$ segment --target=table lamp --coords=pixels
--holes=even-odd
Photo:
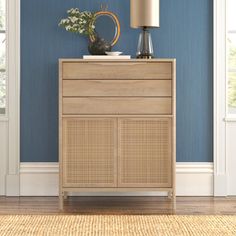
[[[130,0],[130,24],[132,28],[142,28],[142,32],[140,33],[139,38],[137,50],[137,55],[136,53],[137,58],[149,59],[154,58],[153,46],[152,41],[151,35],[149,31],[149,28],[159,27],[160,26],[160,22],[159,18],[160,14],[160,5],[159,0]]]

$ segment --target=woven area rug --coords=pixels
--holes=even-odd
[[[16,215],[2,215],[0,218],[0,235],[3,236],[8,235],[12,236],[31,235],[38,235],[42,236],[47,235],[60,236],[64,235],[93,236],[150,236],[166,235],[170,236],[187,235],[197,235],[202,236],[206,235],[219,236],[236,235],[236,216],[197,216],[157,215],[153,216],[149,215],[137,216],[121,215],[123,216],[95,215]]]

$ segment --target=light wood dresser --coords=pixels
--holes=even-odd
[[[60,209],[63,209],[63,200],[69,192],[107,192],[166,191],[174,204],[175,200],[175,144],[176,127],[175,96],[175,59],[131,60],[103,60],[59,59],[59,149],[60,171]]]

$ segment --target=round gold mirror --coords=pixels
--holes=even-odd
[[[90,36],[90,40],[93,42],[97,39],[95,38],[99,38],[104,40],[112,46],[114,46],[117,42],[119,38],[120,34],[120,24],[118,19],[116,15],[114,13],[104,10],[106,11],[100,11],[96,13],[95,14],[95,19],[93,23],[95,27],[94,30],[95,34]]]

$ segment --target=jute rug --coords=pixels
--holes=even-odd
[[[4,216],[0,216],[0,235],[3,236],[8,235],[13,236],[32,235],[49,236],[54,235],[59,236],[66,235],[75,236],[73,235],[86,236],[152,236],[165,235],[172,236],[196,235],[203,236],[207,235],[218,236],[236,235],[236,216],[170,216],[165,215],[161,216],[144,216],[134,216],[124,215],[120,216],[98,215],[41,215],[30,215]]]

